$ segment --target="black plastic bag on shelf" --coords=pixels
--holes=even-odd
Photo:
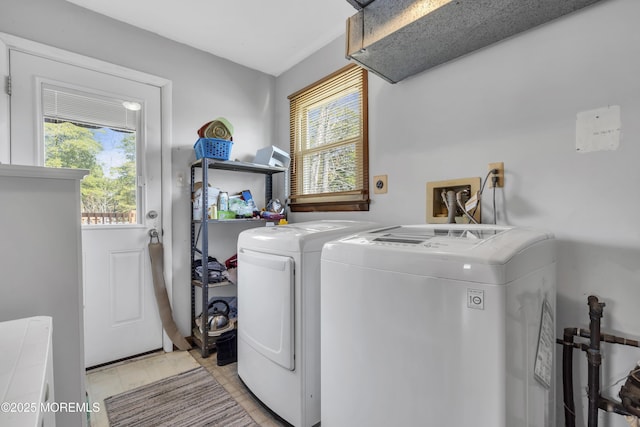
[[[209,256],[207,265],[208,271],[208,283],[219,283],[225,281],[230,280],[230,277],[224,264],[218,262],[216,258]],[[194,266],[197,277],[199,280],[203,281],[203,271],[202,260],[200,259],[194,261]]]

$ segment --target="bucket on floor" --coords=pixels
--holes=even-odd
[[[236,330],[233,330],[223,333],[216,339],[217,357],[217,366],[223,366],[237,361],[237,347]]]

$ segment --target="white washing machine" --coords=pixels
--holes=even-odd
[[[376,227],[375,223],[352,221],[313,221],[273,227],[256,228],[240,232],[238,243],[238,375],[257,398],[285,421],[297,427],[310,427],[320,422],[320,259],[322,247],[325,242]]]
[[[327,243],[322,251],[321,272],[321,415],[323,427],[365,426],[418,426],[546,427],[555,425],[554,391],[555,305],[556,296],[555,249],[553,235],[526,229],[481,225],[416,225],[380,229]]]

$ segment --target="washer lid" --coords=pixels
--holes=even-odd
[[[347,236],[361,231],[373,229],[381,225],[373,222],[338,220],[318,220],[284,225],[280,226],[254,228],[241,232],[238,239],[238,248],[254,248],[271,249],[292,252],[309,251],[321,251],[323,244],[327,241]]]
[[[403,245],[423,245],[426,247],[449,247],[450,250],[458,250],[476,246],[482,243],[486,240],[506,231],[509,228],[482,228],[438,227],[404,226],[399,226],[388,229],[384,229],[372,234],[371,243],[378,244],[393,243]]]
[[[507,283],[515,277],[534,270],[555,261],[555,253],[552,233],[523,228],[489,225],[444,225],[426,224],[428,225],[400,226],[374,230],[358,234],[327,243],[322,251],[322,260],[332,261],[356,266],[428,276],[489,283]]]

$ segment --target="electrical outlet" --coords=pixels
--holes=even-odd
[[[489,174],[488,178],[489,182],[489,188],[494,187],[493,181],[494,181],[493,177],[497,177],[497,181],[495,187],[504,187],[504,162],[497,162],[495,163],[489,163],[488,168],[490,172],[495,169],[499,170],[497,174]]]
[[[387,193],[387,175],[377,175],[379,176],[374,176],[374,194],[382,194]]]

